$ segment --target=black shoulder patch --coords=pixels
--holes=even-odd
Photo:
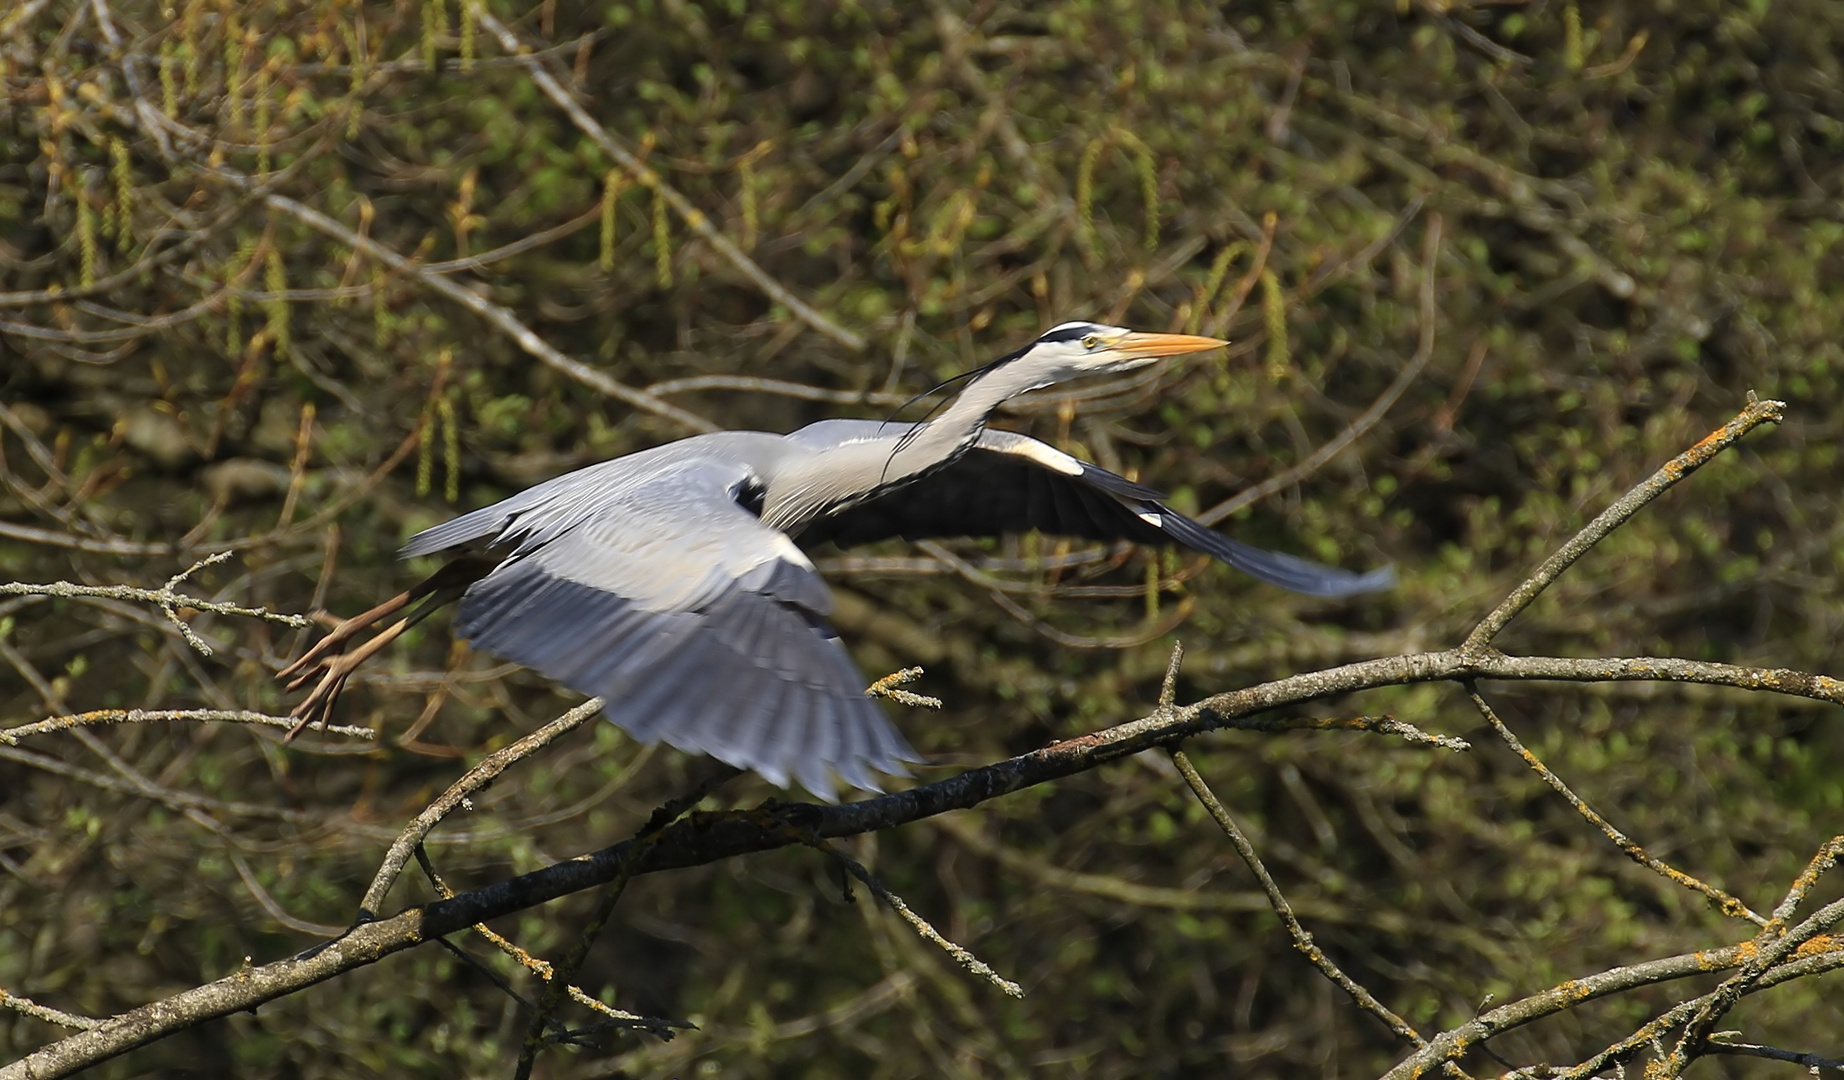
[[[752,477],[737,487],[734,492],[734,498],[737,504],[759,519],[764,508],[766,488],[760,481]]]

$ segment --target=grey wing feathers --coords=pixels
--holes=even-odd
[[[399,549],[399,557],[406,558],[440,552],[491,536],[496,537],[503,532],[514,516],[502,503],[473,511],[416,534]]]
[[[1359,574],[1239,543],[1164,506],[1162,493],[1023,436],[990,430],[956,461],[914,482],[815,521],[798,538],[804,547],[830,540],[842,547],[898,536],[912,540],[948,536],[982,536],[1027,531],[1156,545],[1179,544],[1220,560],[1264,582],[1308,595],[1340,597],[1389,588],[1395,580],[1390,568]]]
[[[916,757],[863,689],[865,681],[824,619],[831,595],[797,548],[732,501],[740,468],[724,463],[688,462],[584,504],[571,521],[551,514],[524,537],[513,555],[470,588],[460,604],[456,630],[474,646],[523,664],[564,685],[604,699],[607,717],[642,742],[662,741],[758,772],[778,786],[796,780],[822,799],[834,797],[833,771],[857,787],[878,791],[874,771],[901,775]],[[441,546],[489,536],[495,528],[470,524],[437,538]],[[516,522],[518,511],[494,507],[489,522]],[[435,550],[418,537],[406,551]]]
[[[566,529],[592,514],[605,497],[626,497],[645,486],[646,477],[639,465],[643,456],[659,456],[652,452],[643,452],[567,473],[536,485],[498,503],[464,514],[412,536],[398,551],[401,558],[430,554],[482,541],[497,545],[514,540],[535,539],[539,544],[560,528]]]

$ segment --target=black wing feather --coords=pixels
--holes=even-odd
[[[843,548],[895,537],[913,540],[959,536],[989,536],[1031,531],[1096,539],[1125,539],[1148,543],[1167,542],[1157,530],[1145,526],[1121,501],[1121,496],[1157,501],[1162,494],[1086,463],[1081,477],[1054,472],[1023,456],[974,447],[953,462],[917,480],[836,511],[809,524],[796,539],[806,549],[829,541]]]
[[[1181,545],[1218,559],[1262,581],[1311,596],[1339,597],[1389,588],[1395,579],[1389,567],[1361,575],[1234,541],[1168,508],[1159,492],[1089,463],[1068,459],[1081,473],[1057,471],[1029,455],[975,446],[947,465],[921,478],[815,520],[796,539],[806,549],[827,542],[846,547],[897,537],[913,540],[962,536],[992,536],[1029,531],[1107,541],[1121,540],[1148,545]]]

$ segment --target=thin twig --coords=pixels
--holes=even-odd
[[[1302,954],[1329,979],[1401,1038],[1411,1042],[1419,1049],[1428,1045],[1415,1029],[1342,971],[1314,942],[1312,936],[1301,924],[1250,842],[1181,749],[1169,750],[1171,758],[1192,791],[1226,835],[1267,895],[1270,905]]]
[[[1212,336],[1223,336],[1234,317],[1240,312],[1248,297],[1267,269],[1266,264],[1271,253],[1278,225],[1278,215],[1271,211],[1266,214],[1253,236],[1256,246],[1248,269],[1236,284],[1227,303],[1206,325],[1202,332]]]
[[[55,1025],[80,1030],[87,1030],[98,1026],[102,1021],[65,1012],[39,1004],[28,998],[11,994],[0,988],[0,1006]]]
[[[457,808],[467,804],[470,795],[490,784],[507,769],[595,717],[602,707],[602,698],[592,698],[510,745],[489,755],[452,784],[408,825],[392,844],[361,901],[359,918],[364,922],[377,917],[390,890],[426,837],[440,822]]]
[[[555,226],[529,234],[490,250],[462,258],[424,264],[425,269],[433,273],[448,273],[464,270],[479,272],[492,264],[541,247],[571,235],[600,219],[602,210],[598,203],[576,217]],[[363,294],[371,291],[370,285],[355,288],[356,293]],[[651,387],[644,392],[655,393]]]
[[[1289,717],[1276,720],[1274,730],[1311,731],[1361,731],[1399,737],[1410,743],[1435,746],[1452,751],[1463,752],[1472,748],[1468,741],[1457,737],[1426,732],[1411,724],[1391,716],[1375,716],[1362,715],[1335,717]],[[1247,726],[1237,725],[1245,730],[1262,730],[1260,718],[1255,718]]]
[[[952,572],[974,585],[992,591],[997,603],[1021,622],[1041,631],[1047,628],[1002,594],[1017,593],[1040,597],[1115,596],[1138,598],[1144,596],[1146,585],[1111,587],[1076,587],[1032,581],[1013,581],[981,568],[937,540],[916,540],[915,547],[930,556],[927,560],[908,560],[925,566],[924,572]],[[1095,560],[1043,558],[1023,569],[1026,573],[1040,574],[1056,565],[1081,565]],[[878,560],[861,557],[848,557],[829,561],[833,563],[858,562],[902,571],[904,563],[891,559]],[[1110,639],[1092,639],[1061,635],[1082,644],[1077,647],[1092,647],[1095,641],[1127,641],[1126,637]],[[1165,630],[1145,636],[1131,635],[1136,644],[1164,634]],[[1162,576],[1157,586],[1163,590],[1173,587],[1178,579],[1168,580]],[[1056,639],[1060,633],[1051,629],[1048,635]]]
[[[664,1039],[672,1039],[675,1027],[689,1029],[696,1026],[684,1021],[648,1017],[615,1008],[586,993],[578,985],[570,984],[566,990],[572,1000],[622,1026],[647,1030]],[[477,923],[472,928],[514,961],[546,982],[552,981],[555,974],[553,965],[535,956],[483,923]],[[438,874],[423,847],[418,844],[414,856],[439,895],[444,899],[451,899],[456,893]],[[536,1006],[520,997],[511,987],[501,982],[501,989],[530,1009]],[[468,956],[457,948],[458,955]]]
[[[195,634],[177,612],[182,608],[215,614],[250,617],[295,628],[303,628],[313,625],[311,620],[304,616],[197,599],[176,591],[176,586],[201,567],[230,558],[230,553],[222,552],[208,557],[172,578],[161,589],[153,590],[127,586],[86,586],[60,581],[44,584],[18,583],[0,583],[0,595],[76,598],[91,597],[150,603],[156,605],[179,630],[188,643],[205,655],[213,655],[213,649]]]
[[[931,708],[938,710],[944,706],[940,698],[899,689],[904,685],[914,682],[923,675],[924,669],[917,666],[905,668],[875,680],[865,691],[868,696],[885,698],[906,706]]]
[[[834,859],[915,929],[918,934],[947,953],[961,967],[1014,998],[1022,998],[1025,992],[1020,985],[1002,976],[968,950],[943,936],[928,922],[907,905],[902,899],[884,885],[864,866],[825,842],[815,841],[814,846]]]
[[[1712,1054],[1723,1054],[1756,1057],[1793,1063],[1806,1066],[1815,1074],[1822,1070],[1829,1070],[1844,1073],[1844,1061],[1804,1052],[1790,1051],[1767,1045],[1713,1040],[1705,1043],[1705,1052]]]
[[[558,964],[535,1008],[525,1036],[515,1071],[515,1080],[529,1080],[546,1024],[562,1003],[589,953],[641,863],[681,817],[718,786],[738,774],[740,770],[727,766],[708,776],[691,791],[658,807],[648,821],[629,843],[621,860],[590,918],[569,951]]]
[[[1687,1025],[1663,1066],[1662,1076],[1674,1077],[1699,1054],[1716,1025],[1758,978],[1801,946],[1844,920],[1844,899],[1826,906],[1795,928],[1781,933],[1794,909],[1820,875],[1834,867],[1844,848],[1844,836],[1834,837],[1821,848],[1776,909],[1772,920],[1755,941],[1762,947],[1740,970],[1707,996]]]
[[[1159,709],[1169,711],[1175,708],[1177,681],[1184,655],[1182,640],[1175,640],[1165,673],[1162,679],[1158,701]]]
[[[0,743],[15,745],[23,738],[80,727],[122,724],[176,722],[229,723],[273,727],[286,730],[294,726],[294,719],[246,710],[193,709],[186,710],[103,709],[59,716],[0,730]],[[358,738],[375,738],[375,731],[366,727],[335,725],[323,729],[336,734]]]
[[[471,311],[512,338],[523,350],[548,366],[595,391],[698,432],[716,431],[718,426],[704,418],[626,384],[561,353],[523,323],[511,310],[491,301],[472,290],[427,269],[386,246],[350,230],[336,220],[304,204],[276,193],[265,197],[266,204],[413,279],[426,288]]]
[[[650,384],[645,387],[646,392],[660,396],[716,390],[778,396],[810,401],[840,404],[864,405],[888,408],[905,405],[912,400],[911,395],[874,391],[832,390],[799,382],[745,375],[697,375],[670,379]]]
[[[992,587],[988,594],[993,603],[1021,624],[1050,640],[1067,648],[1116,650],[1136,648],[1173,632],[1188,619],[1195,606],[1194,598],[1183,597],[1156,618],[1142,622],[1140,626],[1125,634],[1094,636],[1073,634],[1058,629],[1038,618],[1008,595],[1006,588]],[[952,567],[964,577],[972,568],[935,541],[922,541],[917,545]]]
[[[1655,1046],[1666,1033],[1682,1025],[1687,1030],[1673,1054],[1649,1068],[1647,1077],[1676,1077],[1688,1062],[1703,1052],[1701,1035],[1692,1042],[1690,1024],[1700,1014],[1708,1013],[1711,1027],[1739,997],[1774,984],[1776,973],[1803,965],[1804,976],[1844,966],[1844,951],[1830,948],[1777,967],[1789,954],[1797,955],[1814,939],[1830,944],[1830,939],[1821,937],[1822,929],[1844,917],[1844,900],[1818,912],[1797,930],[1798,943],[1788,945],[1785,938],[1763,950],[1759,938],[1740,947],[1746,951],[1738,965],[1742,970],[1709,994],[1680,1003],[1622,1039],[1575,1066],[1564,1071],[1547,1070],[1547,1075],[1555,1080],[1589,1080],[1600,1075],[1610,1063],[1626,1060],[1649,1046]]]
[[[447,938],[436,938],[435,943],[490,981],[502,992],[520,1006],[528,1010],[532,1007],[532,1003],[522,995],[517,990],[510,982],[487,964]]]
[[[1468,681],[1464,687],[1472,702],[1505,743],[1534,771],[1584,818],[1598,829],[1628,857],[1677,885],[1699,892],[1712,900],[1726,916],[1745,919],[1764,927],[1769,920],[1755,912],[1743,901],[1723,890],[1675,868],[1651,855],[1644,847],[1628,837],[1578,796],[1536,755],[1522,744],[1480,694],[1475,683]]]
[[[1272,911],[1267,896],[1256,890],[1233,891],[1155,885],[1105,874],[1069,870],[1046,859],[999,843],[964,815],[946,815],[932,819],[932,825],[1004,869],[1028,878],[1033,883],[1075,894],[1097,897],[1134,906],[1184,912],[1254,913]],[[1309,897],[1289,900],[1297,915],[1305,918],[1372,929],[1397,937],[1463,942],[1479,956],[1493,956],[1495,941],[1449,924],[1418,923],[1395,911],[1367,903],[1343,904],[1330,899]]]
[[[958,571],[934,558],[855,556],[834,556],[814,559],[816,567],[828,576],[845,573],[924,575],[953,573]],[[1110,560],[1111,549],[1096,546],[1078,549],[1062,555],[1043,554],[1031,559],[1011,559],[990,555],[980,557],[977,561],[963,560],[983,573],[1030,573],[1092,566]],[[1144,588],[1138,585],[1108,592],[1109,596],[1138,596]],[[996,587],[1010,587],[1011,583],[990,577]]]
[[[226,854],[246,889],[268,915],[278,923],[296,931],[324,938],[335,938],[345,931],[343,926],[313,922],[299,917],[286,910],[262,884],[244,856],[234,845],[232,836],[221,824],[199,810],[190,810],[187,815],[198,824],[217,834],[224,841]]]
[[[1780,904],[1776,906],[1769,928],[1777,930],[1785,925],[1822,875],[1834,868],[1839,859],[1844,857],[1844,834],[1833,837],[1819,848],[1806,867],[1795,880]]]
[[[478,0],[467,0],[480,24],[497,38],[503,48],[523,60],[526,71],[543,92],[570,117],[573,123],[638,183],[655,192],[684,221],[688,229],[715,248],[720,255],[774,301],[782,305],[803,322],[853,351],[862,351],[867,345],[862,335],[844,329],[802,301],[745,254],[710,222],[710,218],[618,142],[555,80],[524,44]]]
[[[1783,421],[1786,407],[1782,400],[1758,400],[1751,391],[1746,408],[1728,423],[1670,461],[1606,509],[1548,559],[1477,625],[1461,646],[1464,651],[1483,651],[1494,637],[1580,557],[1652,501],[1760,425]]]
[[[239,218],[246,208],[244,200],[238,199],[228,209],[207,222],[189,229],[175,243],[157,251],[150,247],[136,262],[118,272],[95,280],[89,285],[74,285],[70,287],[0,293],[0,308],[19,307],[50,303],[67,302],[91,296],[107,296],[115,293],[124,286],[171,263],[217,237],[222,228]]]
[[[101,554],[131,556],[164,556],[174,551],[174,545],[161,542],[144,542],[116,539],[94,539],[0,520],[0,537],[31,543]]]
[[[0,746],[0,761],[11,761],[80,782],[104,790],[151,799],[178,810],[197,809],[237,816],[265,818],[300,824],[321,824],[320,819],[290,808],[234,801],[224,801],[177,790],[135,783],[68,763],[33,751]]]

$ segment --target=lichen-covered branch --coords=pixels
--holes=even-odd
[[[1539,566],[1537,570],[1481,621],[1461,646],[1468,650],[1483,649],[1513,619],[1591,548],[1635,515],[1641,509],[1761,425],[1781,423],[1787,406],[1783,401],[1759,400],[1750,392],[1748,405],[1735,418],[1659,468],[1655,473],[1613,503]]]
[[[834,806],[776,805],[759,816],[692,816],[662,833],[631,872],[641,874],[705,864],[800,843],[802,833],[830,839],[891,828],[954,810],[971,808],[1016,791],[1091,770],[1149,749],[1173,746],[1212,729],[1243,728],[1268,731],[1315,727],[1316,721],[1269,723],[1254,714],[1333,696],[1406,683],[1490,678],[1588,681],[1671,678],[1804,696],[1844,704],[1844,684],[1820,676],[1657,658],[1582,660],[1471,655],[1452,650],[1362,662],[1217,695],[932,783],[870,800]],[[20,1063],[34,1072],[0,1070],[0,1080],[61,1076],[195,1023],[251,1007],[463,927],[615,880],[627,857],[630,844],[623,844],[362,926],[316,955],[258,967],[246,978],[220,981],[106,1021],[96,1029],[46,1047]]]

